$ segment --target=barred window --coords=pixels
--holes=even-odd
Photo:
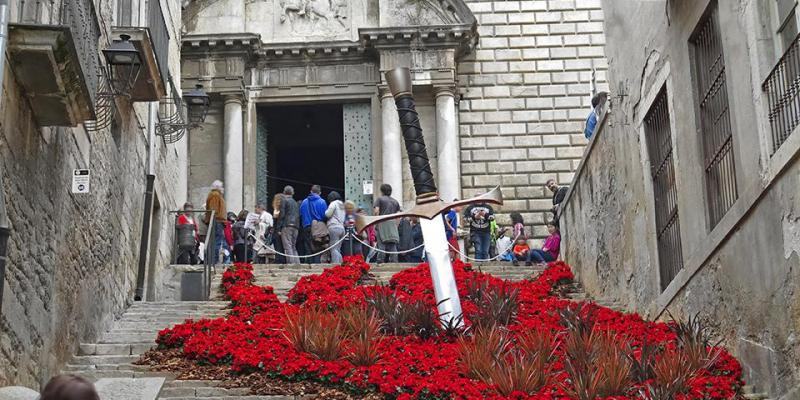
[[[697,104],[702,142],[707,207],[710,225],[713,229],[738,198],[735,168],[735,161],[729,104],[726,83],[726,70],[718,19],[718,4],[714,2],[690,38],[690,43],[692,50],[692,61],[697,89]]]
[[[646,139],[646,145],[649,156],[653,186],[659,264],[661,283],[661,290],[665,289],[683,267],[683,260],[674,165],[673,150],[671,135],[670,113],[667,98],[667,89],[663,86],[644,119],[644,127]]]
[[[782,55],[762,85],[768,104],[768,117],[770,125],[772,143],[771,154],[777,151],[800,123],[800,39],[798,35],[795,0],[779,0],[776,25],[778,26],[777,35],[780,39]]]

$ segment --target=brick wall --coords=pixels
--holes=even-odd
[[[541,237],[547,233],[543,224],[549,216],[552,195],[544,187],[544,183],[551,177],[568,186],[581,158],[586,141],[583,135],[584,122],[590,109],[592,69],[596,70],[597,91],[606,90],[605,73],[607,65],[604,55],[603,15],[600,0],[515,0],[485,1],[465,0],[479,21],[480,41],[475,52],[459,65],[459,83],[462,95],[460,105],[462,188],[465,196],[479,194],[500,183],[507,201],[501,209],[500,223],[508,223],[507,213],[517,211],[523,214],[526,224],[535,226],[535,234]]]

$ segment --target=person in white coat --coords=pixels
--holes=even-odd
[[[331,244],[334,245],[331,249],[331,262],[334,264],[340,264],[343,260],[340,241],[344,237],[345,231],[344,225],[345,217],[345,208],[340,195],[337,191],[332,191],[327,198],[329,205],[326,211],[325,215],[327,219],[327,225]]]

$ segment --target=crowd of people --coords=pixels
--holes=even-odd
[[[392,187],[387,184],[380,185],[380,195],[376,197],[371,210],[360,207],[353,201],[343,199],[340,193],[332,190],[323,198],[321,185],[313,185],[305,199],[297,202],[293,186],[287,186],[271,200],[271,214],[264,203],[255,204],[254,211],[242,210],[237,214],[226,210],[223,183],[215,180],[207,197],[203,221],[213,238],[209,242],[212,247],[208,253],[213,263],[251,262],[260,263],[340,263],[345,256],[362,255],[368,262],[389,263],[405,262],[416,263],[424,261],[424,249],[421,229],[418,218],[408,217],[385,221],[359,232],[355,229],[358,215],[388,215],[400,212],[402,207],[392,195]],[[464,257],[478,261],[501,260],[515,263],[540,264],[556,260],[559,256],[560,238],[558,223],[559,208],[567,193],[567,188],[558,185],[553,179],[547,181],[546,186],[553,194],[553,219],[547,223],[548,236],[540,248],[531,247],[531,235],[520,213],[511,213],[511,227],[498,227],[493,206],[485,203],[471,204],[464,210],[456,206],[442,214],[452,260]],[[193,264],[203,261],[206,253],[192,204],[187,202],[175,223],[186,232],[178,250],[178,263]],[[474,257],[465,256],[459,244],[461,221],[468,234],[464,252],[473,249]]]

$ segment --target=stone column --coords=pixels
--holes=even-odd
[[[382,170],[383,182],[392,186],[392,197],[396,199],[401,205],[403,204],[402,151],[402,134],[397,111],[393,96],[388,90],[383,89],[381,92],[382,116]],[[375,196],[381,195],[377,191]],[[376,191],[380,190],[376,187]]]
[[[244,161],[243,144],[243,101],[241,97],[237,95],[229,95],[225,96],[224,115],[224,183],[225,191],[224,195],[227,211],[231,211],[237,213],[243,209],[243,175],[244,171],[243,166]]]
[[[435,101],[438,173],[438,187],[441,198],[446,201],[451,201],[455,198],[461,198],[460,171],[460,147],[457,122],[456,123],[455,90],[452,86],[435,87]]]

